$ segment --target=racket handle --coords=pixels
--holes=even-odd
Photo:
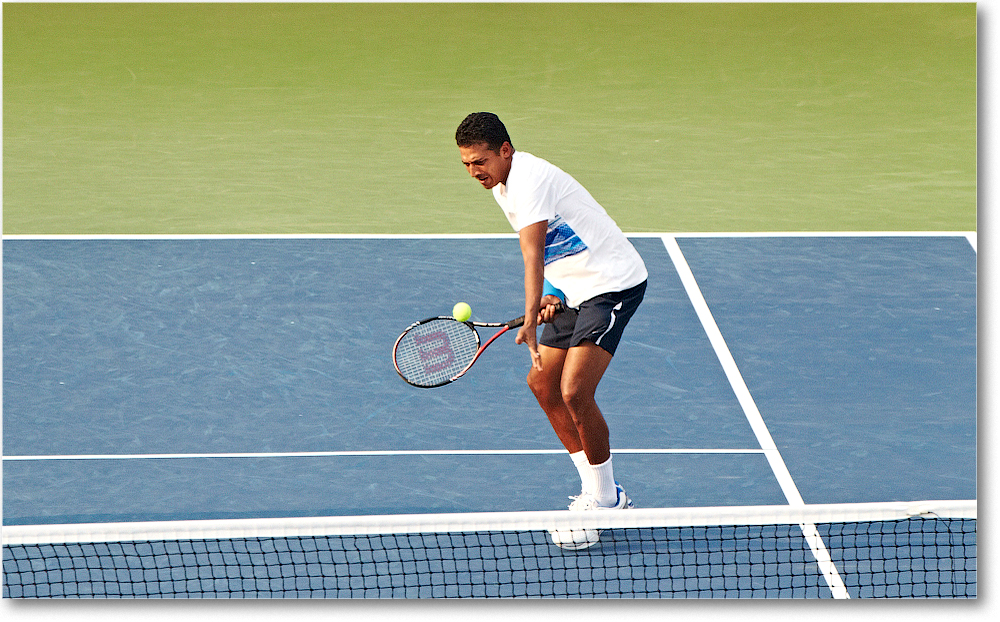
[[[517,328],[523,325],[525,320],[526,316],[522,316],[504,324],[505,327],[509,329]]]
[[[506,323],[505,326],[510,329],[517,328],[523,325],[525,320],[525,315],[520,317]],[[555,311],[557,314],[562,312],[565,310],[565,306],[561,303],[557,303],[555,306]]]

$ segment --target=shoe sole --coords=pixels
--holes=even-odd
[[[600,542],[601,530],[582,530],[584,536],[586,540],[582,542],[559,542],[556,535],[567,532],[549,531],[550,536],[556,546],[565,550],[580,550],[588,548]],[[598,508],[598,510],[625,510],[634,508],[634,503],[624,492],[624,490],[618,487],[625,499],[625,503],[622,507]],[[571,535],[577,533],[576,531],[569,531]]]
[[[584,541],[572,541],[560,542],[564,534],[568,534],[571,538],[579,533],[574,531],[570,532],[558,532],[548,531],[555,545],[562,549],[575,551],[585,549],[597,544],[600,540],[601,531],[597,530],[584,530],[580,535],[586,538]]]

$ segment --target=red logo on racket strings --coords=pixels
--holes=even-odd
[[[434,373],[442,371],[454,362],[455,356],[446,332],[438,331],[422,335],[415,336],[414,340],[426,373]]]

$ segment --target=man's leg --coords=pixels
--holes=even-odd
[[[596,473],[584,451],[573,416],[563,399],[561,387],[562,371],[568,350],[540,345],[538,350],[542,360],[542,372],[537,371],[533,366],[529,373],[527,381],[539,404],[546,414],[553,429],[568,452],[581,480],[581,495],[592,494],[597,490]]]
[[[595,400],[596,388],[612,359],[611,354],[591,342],[584,341],[581,345],[565,350],[540,345],[539,350],[542,360],[542,372],[532,368],[527,378],[528,384],[560,440],[569,452],[585,451],[591,464],[604,463],[610,455],[608,427]]]
[[[621,494],[614,477],[610,448],[608,427],[595,399],[596,388],[613,357],[609,352],[589,341],[584,341],[578,346],[569,349],[564,364],[561,381],[561,393],[575,424],[589,463],[590,493],[601,507],[609,507],[624,503],[631,507],[631,502]]]
[[[540,349],[543,362],[543,371],[532,370],[528,377],[528,383],[558,436],[571,455],[583,481],[583,491],[593,496],[602,505],[614,505],[618,500],[618,489],[614,479],[611,459],[608,428],[594,398],[597,386],[613,356],[592,342],[584,342],[580,345],[566,350],[551,348]]]
[[[568,350],[539,345],[539,352],[542,363],[542,372],[532,368],[529,373],[527,381],[540,406],[546,414],[555,433],[570,454],[575,454],[583,449],[576,425],[561,393],[561,379]]]
[[[583,449],[592,465],[604,463],[610,458],[609,429],[595,400],[597,387],[612,359],[612,355],[602,348],[589,341],[584,341],[579,345],[567,350],[560,379],[560,390],[563,401],[572,418]]]

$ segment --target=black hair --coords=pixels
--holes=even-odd
[[[476,112],[468,115],[460,124],[456,132],[456,142],[459,147],[465,147],[483,143],[486,143],[489,149],[498,153],[504,142],[508,142],[513,147],[510,137],[504,125],[496,114],[487,112]]]

